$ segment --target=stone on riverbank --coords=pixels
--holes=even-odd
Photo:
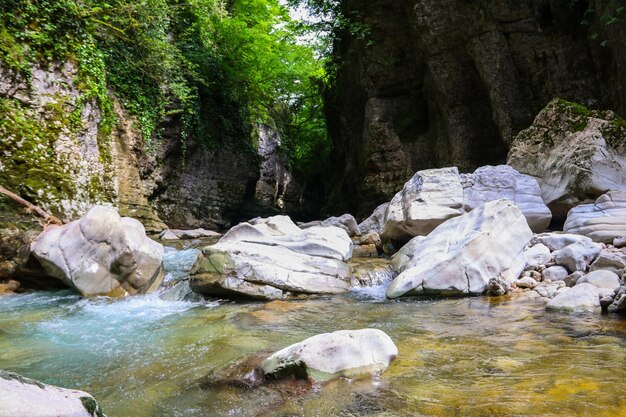
[[[614,272],[606,270],[598,270],[589,273],[578,279],[576,285],[580,285],[583,283],[588,283],[602,289],[608,289],[615,290],[620,287],[620,279]]]
[[[222,234],[209,230],[200,228],[196,229],[188,230],[172,229],[168,229],[163,231],[159,236],[160,239],[165,241],[172,240],[187,240],[191,239],[212,238],[218,238],[222,236]]]
[[[585,204],[575,207],[569,211],[564,227],[565,232],[587,236],[596,242],[611,243],[617,238],[626,235],[626,191],[610,191],[598,198],[594,204]]]
[[[553,253],[554,258],[556,263],[567,268],[570,272],[579,271],[585,272],[590,264],[593,262],[600,253],[601,249],[589,240],[581,240],[571,244]]]
[[[350,269],[346,262],[352,255],[353,244],[346,232],[342,229],[335,227],[313,227],[303,230],[297,226],[286,216],[276,216],[265,219],[254,219],[255,224],[242,223],[234,227],[222,237],[217,244],[205,247],[191,270],[191,286],[193,290],[204,295],[233,298],[280,299],[305,294],[337,294],[350,290]]]
[[[426,237],[417,237],[406,245],[392,258],[391,267],[401,274],[387,288],[387,296],[392,299],[402,296],[432,294],[437,295],[459,295],[480,294],[485,291],[491,278],[500,277],[511,283],[518,278],[526,263],[524,249],[532,237],[532,233],[521,211],[508,200],[497,200],[486,204],[462,216],[451,219],[442,224]]]
[[[382,331],[377,329],[363,329],[361,330],[345,330],[317,335],[283,349],[273,354],[262,363],[260,368],[267,379],[283,379],[287,378],[308,379],[318,383],[341,377],[354,378],[373,375],[383,372],[398,355],[398,351],[391,338]]]
[[[385,216],[386,211],[389,203],[383,203],[376,208],[370,216],[358,225],[359,230],[362,234],[366,234],[372,232],[379,234],[381,234],[384,228]]]
[[[354,236],[359,235],[362,233],[359,228],[355,219],[351,214],[344,214],[337,217],[331,217],[325,220],[321,221],[314,221],[297,225],[302,229],[307,229],[313,227],[337,227],[342,229],[346,231],[349,236]]]
[[[0,416],[9,417],[105,417],[99,405],[91,395],[83,391],[67,389],[45,384],[19,375],[11,372],[0,371]]]
[[[571,288],[559,293],[547,303],[546,308],[554,310],[581,312],[592,312],[598,308],[600,308],[600,290],[595,286],[588,283],[581,283],[583,284],[578,284]]]
[[[96,206],[80,219],[62,226],[49,226],[31,245],[31,251],[48,275],[57,278],[87,297],[103,295],[117,297],[126,295],[151,293],[158,288],[164,277],[162,262],[164,251],[162,245],[146,237],[144,226],[135,219],[121,216],[111,208]]]

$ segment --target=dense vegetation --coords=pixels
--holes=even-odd
[[[330,150],[322,107],[321,92],[328,81],[323,50],[328,44],[303,41],[311,27],[292,21],[284,4],[278,0],[50,0],[0,0],[0,56],[4,64],[28,76],[32,63],[71,60],[77,64],[79,85],[85,100],[97,99],[103,112],[102,131],[110,129],[114,122],[110,90],[114,93],[126,108],[138,118],[146,142],[159,140],[164,119],[178,118],[181,123],[181,140],[184,144],[191,136],[209,146],[217,146],[227,140],[243,147],[253,145],[254,125],[269,124],[282,131],[283,147],[294,167],[309,173],[322,169],[319,163]],[[317,7],[331,2],[312,2],[311,7]]]

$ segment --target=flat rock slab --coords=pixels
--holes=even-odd
[[[282,379],[286,378],[309,379],[316,382],[322,382],[341,377],[356,378],[380,373],[387,369],[389,365],[398,355],[397,348],[389,336],[377,329],[363,329],[361,330],[345,330],[317,335],[283,349],[273,354],[262,363],[260,368],[266,378],[271,379]]]
[[[19,375],[11,372],[0,371],[0,416],[5,417],[106,417],[96,401],[91,395],[83,391],[67,389],[45,384]]]
[[[313,227],[303,230],[298,227],[286,216],[276,216],[265,219],[255,219],[253,224],[245,222],[234,227],[215,245],[205,247],[191,270],[191,286],[194,291],[206,295],[233,298],[250,298],[268,300],[285,298],[308,294],[336,294],[348,291],[350,287],[350,268],[346,262],[352,255],[353,244],[345,230],[335,227]]]

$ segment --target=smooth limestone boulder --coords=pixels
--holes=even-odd
[[[556,218],[564,219],[571,208],[596,198],[608,190],[626,190],[626,123],[612,112],[602,112],[590,111],[582,106],[555,98],[537,116],[532,126],[518,134],[509,151],[507,163],[518,171],[535,177],[539,182],[542,197]]]
[[[96,400],[89,394],[83,391],[67,389],[45,384],[19,375],[11,372],[0,371],[0,417],[105,417]]]
[[[380,235],[384,228],[385,219],[385,215],[389,202],[382,204],[378,206],[370,216],[362,222],[357,225],[361,234],[365,234],[369,233],[374,232]]]
[[[588,283],[581,283],[562,292],[557,293],[555,297],[550,300],[546,306],[547,309],[555,310],[579,312],[592,312],[600,308],[600,290],[595,286]]]
[[[527,219],[529,226],[534,233],[541,233],[549,226],[552,216],[551,211],[542,200],[540,187],[536,179],[528,175],[522,174],[511,167],[506,165],[498,166],[485,166],[477,169],[474,173],[460,175],[464,188],[464,202],[466,210],[470,211],[486,202],[501,199],[507,199],[517,205]]]
[[[585,204],[575,207],[569,211],[564,227],[565,232],[587,236],[596,242],[613,243],[614,239],[626,235],[626,191],[610,191],[598,198],[594,204]]]
[[[315,382],[322,382],[341,377],[355,378],[374,375],[383,372],[398,355],[397,348],[389,336],[379,329],[363,329],[361,330],[345,330],[317,335],[283,349],[273,354],[262,363],[260,368],[267,379],[283,379],[287,378],[308,379]]]
[[[381,237],[385,240],[393,240],[403,242],[407,242],[415,236],[426,235],[442,223],[451,218],[459,216],[464,213],[463,191],[458,170],[456,167],[418,171],[404,186],[402,190],[395,195],[386,209],[384,229]]]
[[[620,280],[618,276],[614,272],[606,270],[597,270],[587,274],[582,277],[577,281],[576,285],[580,285],[583,283],[588,283],[602,289],[602,288],[607,289],[614,290],[620,287]]]
[[[535,235],[531,240],[531,245],[542,244],[546,246],[552,251],[556,251],[562,249],[571,244],[579,242],[583,242],[592,243],[592,240],[587,237],[579,235],[562,233],[560,232],[548,232]]]
[[[554,252],[553,254],[556,264],[566,267],[570,272],[579,271],[585,272],[590,264],[597,258],[601,251],[599,247],[590,240],[580,240]]]
[[[115,297],[153,292],[160,286],[164,276],[162,262],[164,251],[162,245],[146,237],[144,226],[139,221],[126,217],[120,217],[118,213],[111,208],[96,206],[80,219],[62,226],[49,226],[31,245],[31,252],[41,264],[47,274],[59,279],[85,296],[110,296]]]
[[[214,245],[205,247],[192,268],[190,284],[193,290],[204,295],[233,298],[280,299],[303,294],[337,294],[350,290],[350,268],[346,263],[352,256],[352,241],[344,230],[337,227],[313,227],[303,230],[297,226],[286,216],[276,216],[265,219],[256,219],[251,223],[242,223],[232,228]]]
[[[399,274],[387,289],[387,297],[392,298],[414,295],[467,295],[484,293],[491,278],[499,277],[510,283],[518,278],[526,263],[524,249],[532,237],[532,233],[521,211],[508,200],[496,200],[485,204],[462,216],[451,219],[442,224],[425,237],[421,237],[408,243],[392,260],[391,265]]]

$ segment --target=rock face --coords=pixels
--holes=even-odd
[[[417,237],[406,245],[393,257],[391,267],[401,274],[388,286],[387,295],[390,299],[402,296],[431,294],[438,295],[459,295],[480,294],[484,292],[491,278],[501,277],[510,282],[514,281],[521,273],[526,263],[524,249],[533,235],[524,217],[519,209],[507,200],[497,200],[486,204],[462,216],[451,219],[442,224],[426,237]]]
[[[352,378],[381,373],[385,370],[398,354],[398,350],[392,340],[383,331],[376,329],[363,329],[361,330],[345,330],[317,335],[278,351],[266,359],[261,365],[261,370],[267,379],[282,379],[286,378],[309,379],[316,382],[322,382],[341,377],[347,377]]]
[[[350,287],[350,268],[345,262],[352,256],[352,242],[344,230],[334,227],[312,227],[303,231],[286,216],[277,216],[266,219],[258,219],[253,223],[242,223],[232,228],[217,244],[204,248],[191,271],[191,285],[193,290],[202,294],[222,297],[268,299],[279,299],[300,294],[335,294],[347,291]]]
[[[384,230],[381,237],[385,240],[391,239],[402,242],[406,242],[416,236],[429,234],[436,227],[448,219],[461,215],[463,211],[463,190],[457,168],[445,168],[419,171],[404,185],[403,189],[394,196],[386,210]]]
[[[534,176],[539,182],[543,198],[557,218],[564,218],[569,210],[579,204],[596,198],[608,190],[626,190],[626,123],[612,112],[603,112],[591,111],[581,106],[555,98],[543,111],[538,114],[532,126],[519,134],[513,143],[508,156],[508,163],[519,171]]]
[[[585,312],[592,312],[595,310],[600,308],[600,293],[597,287],[588,283],[584,283],[573,286],[575,287],[559,293],[549,301],[546,307],[549,309],[566,311]]]
[[[328,99],[330,123],[336,158],[336,173],[329,181],[332,205],[339,210],[361,216],[370,214],[378,202],[388,201],[417,170],[443,166],[457,166],[465,173],[480,166],[504,161],[510,144],[517,133],[531,125],[534,116],[555,96],[579,102],[587,102],[625,114],[626,92],[621,86],[626,85],[623,22],[608,26],[597,22],[609,6],[599,2],[542,1],[432,0],[343,0],[341,9],[369,29],[363,37],[345,30],[337,43],[336,54],[343,63],[338,73],[336,90],[330,93]],[[595,31],[602,40],[609,40],[605,48],[589,37]],[[586,18],[591,22],[589,26],[579,24]],[[590,7],[595,13],[585,14]]]
[[[162,281],[164,276],[162,265],[163,247],[146,236],[144,227],[137,220],[120,216],[110,208],[95,206],[81,219],[62,226],[51,226],[31,244],[31,250],[48,275],[59,279],[85,296],[106,295],[116,297],[131,294],[144,294],[156,290]]]
[[[564,227],[565,232],[587,236],[596,242],[613,243],[614,239],[619,237],[626,236],[626,191],[610,191],[598,198],[594,204],[586,204],[580,205],[570,210],[567,217]]]
[[[461,175],[464,188],[464,202],[467,212],[489,201],[505,198],[517,205],[526,218],[531,229],[535,233],[543,232],[550,223],[552,216],[550,211],[543,201],[541,195],[541,191],[536,179],[530,176],[521,174],[511,167],[506,165],[488,166],[479,168],[472,174]]]
[[[0,412],[0,416],[13,417],[105,417],[102,410],[94,398],[89,394],[83,391],[67,389],[45,384],[10,372],[0,371]]]

